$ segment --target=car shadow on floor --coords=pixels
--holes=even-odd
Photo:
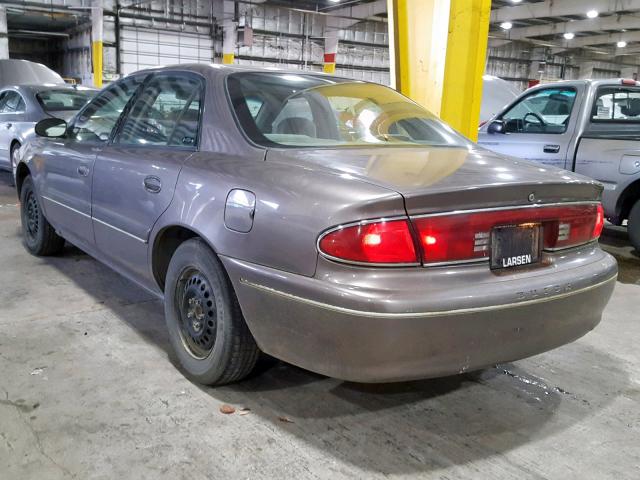
[[[640,285],[640,253],[631,246],[626,227],[607,225],[603,231],[600,241],[601,247],[615,257],[618,263],[619,271],[618,280],[623,283],[634,284]]]
[[[607,406],[629,384],[627,375],[614,358],[586,345],[574,344],[555,354],[559,366],[566,355],[578,357],[564,374],[583,379],[587,391],[578,393],[563,386],[555,385],[533,373],[549,371],[535,367],[533,360],[502,365],[472,373],[436,379],[390,384],[358,384],[325,378],[279,362],[242,383],[218,388],[199,387],[213,398],[240,408],[247,407],[256,414],[317,448],[331,453],[338,461],[352,464],[362,469],[387,475],[415,473],[447,468],[498,455],[569,428]],[[609,392],[608,396],[594,398],[587,385],[597,385],[598,393]],[[593,365],[600,366],[594,373]]]
[[[313,451],[319,450],[344,463],[375,474],[396,474],[426,472],[468,463],[502,454],[578,424],[585,418],[595,416],[625,390],[629,380],[626,372],[614,357],[583,342],[578,342],[530,360],[498,366],[474,373],[437,379],[390,384],[358,384],[327,378],[264,356],[250,378],[237,384],[215,388],[194,385],[208,395],[212,414],[220,416],[219,407],[227,402],[238,409],[234,415],[240,429],[248,415],[257,416],[274,430],[299,439]],[[62,274],[90,294],[149,343],[166,352],[169,361],[157,368],[177,368],[164,325],[162,303],[74,247],[67,247],[63,255],[44,260]],[[242,406],[250,409],[247,415],[239,415]],[[565,382],[571,385],[555,385],[552,380]]]

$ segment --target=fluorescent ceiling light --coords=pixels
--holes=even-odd
[[[625,48],[627,46],[627,42],[625,41],[621,41],[617,42],[617,47],[620,48]]]
[[[589,10],[588,12],[587,10],[586,16],[591,19],[595,18],[599,16],[599,12],[596,10]]]
[[[523,0],[511,0],[512,3],[519,3]]]
[[[564,33],[564,38],[568,40],[572,40],[575,36],[575,34],[571,32]]]
[[[505,30],[508,30],[512,28],[513,26],[511,22],[504,22],[500,24],[500,27]]]

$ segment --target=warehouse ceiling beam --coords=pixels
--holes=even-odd
[[[482,96],[483,76],[485,67],[491,0],[390,0],[388,8],[392,73],[392,81],[398,90],[424,106],[447,122],[455,129],[473,140],[477,140],[477,134]]]
[[[340,8],[336,8],[326,12],[328,15],[328,21],[331,25],[340,29],[346,29],[360,22],[368,19],[372,19],[387,11],[387,0],[376,0],[369,3],[348,5]]]
[[[576,37],[574,39],[566,41],[564,44],[564,49],[579,48],[596,45],[614,44],[621,41],[627,42],[627,43],[640,41],[640,31],[635,31],[631,32],[621,32],[617,33],[596,35]]]
[[[569,22],[548,23],[548,24],[517,28],[514,28],[506,32],[506,36],[511,40],[519,40],[534,37],[553,35],[557,35],[569,32],[576,33],[588,31],[595,31],[618,30],[639,28],[640,22],[638,16],[611,15],[606,17],[600,17],[593,19],[578,20]]]
[[[597,10],[601,15],[614,14],[621,11],[631,12],[632,11],[640,11],[640,0],[545,0],[547,1],[536,3],[523,3],[513,6],[499,8],[492,11],[491,16],[491,22],[495,23],[510,22],[520,20],[527,20],[536,18],[570,16],[573,15],[586,15],[587,10]]]

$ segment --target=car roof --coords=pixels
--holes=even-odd
[[[346,81],[361,82],[366,83],[366,81],[326,74],[320,71],[303,70],[267,67],[260,67],[245,65],[230,65],[207,63],[187,63],[183,64],[179,64],[155,67],[133,72],[132,75],[143,73],[147,73],[167,71],[184,71],[202,74],[216,74],[226,76],[238,72],[272,73],[279,74],[290,74],[314,76],[322,76]]]
[[[530,89],[529,90],[545,88],[551,88],[559,86],[565,86],[591,85],[595,87],[604,86],[634,86],[632,85],[623,84],[623,80],[628,81],[627,79],[617,78],[611,78],[607,79],[592,79],[570,80],[563,80],[554,82],[538,84]],[[636,86],[640,86],[640,82],[636,82]]]
[[[96,88],[84,86],[76,86],[64,83],[60,84],[54,83],[47,83],[43,84],[28,84],[10,85],[3,87],[0,91],[11,90],[15,90],[26,94],[27,93],[35,94],[47,90],[57,90],[80,91],[99,91]]]

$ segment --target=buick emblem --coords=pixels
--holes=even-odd
[[[534,193],[530,193],[528,197],[529,202],[534,202],[536,198],[535,199],[535,195]]]

